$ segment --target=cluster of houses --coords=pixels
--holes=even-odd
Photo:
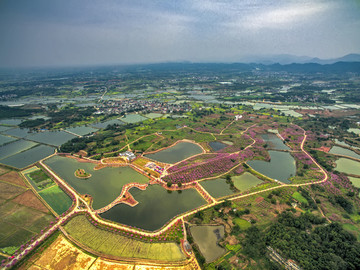
[[[98,105],[96,114],[117,114],[135,112],[144,113],[148,113],[153,112],[166,114],[167,113],[186,112],[191,110],[191,105],[187,103],[180,103],[178,104],[165,102],[158,100],[149,100],[127,99],[120,100],[110,100],[99,105]]]
[[[133,152],[129,151],[124,152],[120,153],[119,152],[119,156],[124,158],[129,162],[135,159],[136,157],[136,156]]]
[[[148,163],[144,166],[154,171],[160,173],[158,174],[162,174],[162,173],[164,170],[165,169],[161,167],[152,162],[150,162]]]

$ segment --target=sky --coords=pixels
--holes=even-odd
[[[166,0],[0,0],[0,67],[74,66],[167,62],[176,61],[209,62],[238,62],[251,56],[257,56],[287,54],[315,57],[326,59],[339,57],[351,53],[360,53],[360,0]]]

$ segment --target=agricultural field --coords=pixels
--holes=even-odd
[[[133,263],[129,262],[125,263],[107,260],[103,258],[91,254],[77,247],[73,244],[65,237],[61,234],[57,233],[52,236],[41,246],[25,261],[15,269],[25,270],[29,269],[40,269],[55,270],[62,269],[75,270],[79,269],[90,270],[160,270],[164,269],[164,265],[153,263],[142,264],[141,262]],[[184,262],[184,265],[174,266],[166,266],[166,270],[191,270],[196,269],[196,262],[190,260]]]
[[[27,187],[24,181],[17,172],[12,171],[0,176],[0,203],[0,216],[1,220],[0,225],[0,251],[6,254],[11,254],[17,250],[19,246],[27,242],[30,238],[38,233],[47,226],[54,220],[53,216],[49,214],[49,211],[39,198],[34,194],[32,190]]]
[[[182,252],[178,244],[172,242],[164,243],[149,243],[128,238],[118,234],[98,228],[92,225],[85,216],[81,215],[73,218],[65,225],[65,229],[72,238],[88,248],[98,254],[110,255],[119,258],[128,258],[145,259],[163,261],[181,261],[185,259],[185,256]]]
[[[36,190],[42,190],[50,187],[54,185],[55,184],[52,180],[42,169],[37,169],[39,170],[32,170],[32,172],[25,174],[25,175],[33,185]]]
[[[70,208],[72,204],[72,200],[71,199],[59,186],[56,185],[39,192],[39,194],[49,205],[58,215],[60,215]]]

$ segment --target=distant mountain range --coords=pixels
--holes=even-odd
[[[251,56],[239,59],[239,62],[246,63],[254,63],[267,65],[276,64],[286,65],[295,63],[300,64],[310,63],[323,64],[321,65],[328,64],[332,64],[338,62],[360,62],[360,54],[349,54],[339,58],[329,59],[324,59],[314,58],[306,56],[297,56],[286,54],[280,54],[282,55],[262,56]]]

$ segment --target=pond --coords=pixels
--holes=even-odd
[[[234,185],[238,190],[243,191],[250,189],[252,187],[256,186],[261,183],[264,182],[252,174],[248,172],[246,172],[241,175],[237,176],[233,176],[232,179],[234,183]]]
[[[115,125],[113,124],[120,125],[124,125],[124,122],[121,121],[117,119],[111,119],[113,120],[109,120],[104,122],[100,122],[92,125],[93,127],[101,129],[105,128],[109,125]]]
[[[175,216],[198,207],[207,203],[195,189],[190,189],[184,190],[180,193],[176,191],[170,193],[165,189],[158,185],[149,185],[145,191],[133,188],[129,191],[139,203],[134,207],[124,204],[119,204],[115,206],[108,211],[100,214],[101,217],[106,219],[127,225],[133,226],[147,230],[153,231],[161,228],[164,224]]]
[[[261,138],[268,144],[268,148],[274,149],[277,150],[290,150],[290,148],[286,146],[280,138],[274,134],[270,133],[271,134],[261,134]]]
[[[352,132],[358,135],[360,135],[360,129],[358,128],[352,128],[348,129],[348,132]]]
[[[2,145],[16,140],[16,139],[11,137],[5,136],[0,134],[0,145]]]
[[[14,118],[10,118],[8,119],[4,119],[0,120],[0,124],[10,125],[14,125],[15,126],[20,124],[23,120],[23,119]]]
[[[57,156],[54,156],[43,162],[47,165],[59,176],[74,188],[78,193],[91,195],[93,199],[93,209],[99,209],[109,204],[113,201],[120,195],[123,185],[133,182],[142,183],[146,183],[150,180],[129,167],[109,168],[105,168],[98,170],[94,170],[95,164],[89,163],[79,162],[75,159]],[[80,179],[74,176],[74,172],[78,169],[83,169],[92,175],[89,179]]]
[[[140,115],[136,114],[129,114],[127,115],[123,116],[125,117],[120,118],[120,120],[126,123],[135,123],[140,122],[148,119]]]
[[[329,153],[334,154],[349,156],[355,158],[360,159],[360,155],[356,153],[355,152],[348,149],[343,148],[338,146],[333,146],[329,152]]]
[[[82,136],[89,134],[98,130],[99,129],[91,128],[93,127],[83,126],[79,126],[77,127],[67,128],[66,131]]]
[[[337,160],[336,161],[336,166],[335,170],[349,174],[351,174],[360,175],[360,162],[359,162],[345,158],[341,158]]]
[[[39,144],[37,144],[37,143],[24,140],[18,140],[7,144],[0,147],[0,159],[4,159],[5,158],[26,150]]]
[[[1,160],[0,162],[6,165],[7,165],[20,169],[24,168],[36,162],[49,156],[55,152],[55,148],[45,145],[39,145],[30,149],[17,154],[13,155]]]
[[[68,133],[64,131],[48,131],[44,132],[34,133],[26,137],[27,139],[32,140],[37,142],[55,146],[60,146],[66,142],[76,137],[77,136]]]
[[[358,187],[356,188],[360,188],[360,178],[352,177],[348,177],[351,182],[352,182],[353,186]]]
[[[280,181],[284,183],[291,183],[288,179],[296,174],[296,164],[294,158],[288,152],[270,151],[269,152],[271,160],[270,162],[257,160],[248,161],[248,165],[252,167],[255,170],[266,176]]]
[[[219,198],[230,195],[234,194],[234,190],[233,192],[230,188],[230,186],[227,182],[226,184],[226,180],[222,178],[217,178],[219,179],[201,181],[200,183],[203,188],[213,197],[215,198]]]
[[[206,262],[207,263],[211,262],[223,255],[227,251],[221,247],[217,244],[224,236],[224,227],[219,225],[217,226],[205,225],[200,226],[191,226],[190,231],[195,243],[199,246],[200,251],[204,257]]]
[[[196,144],[188,142],[180,142],[175,145],[169,148],[160,151],[155,153],[146,155],[149,158],[160,162],[169,163],[176,163],[180,161],[190,157],[194,155],[199,154],[203,152],[202,148]]]
[[[215,150],[215,152],[220,150],[228,146],[227,144],[217,141],[211,141],[213,142],[209,142],[209,146],[211,147],[214,152]]]
[[[347,144],[346,142],[340,141],[337,139],[335,139],[335,143],[343,146],[346,146],[351,148],[360,150],[360,148],[358,147]]]
[[[163,117],[163,115],[159,113],[149,113],[144,116],[151,119],[160,118],[158,117]]]
[[[3,132],[5,134],[16,137],[20,138],[24,138],[32,134],[28,132],[30,131],[30,130],[26,128],[12,128],[14,129],[10,129]]]
[[[1,132],[14,128],[9,126],[4,126],[0,125],[0,132]]]

